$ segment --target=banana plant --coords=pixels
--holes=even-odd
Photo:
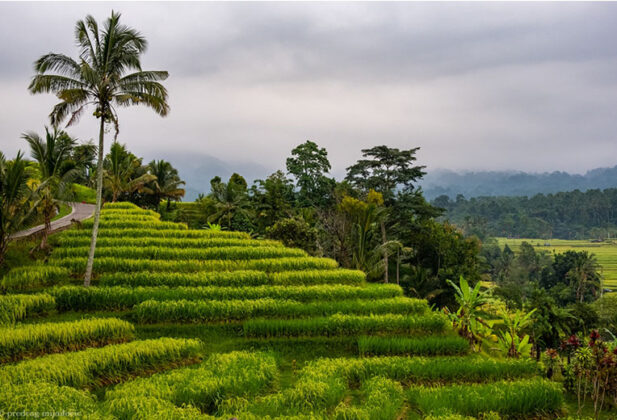
[[[522,335],[522,330],[531,324],[532,320],[531,317],[536,310],[534,309],[527,313],[520,310],[510,313],[503,308],[502,317],[506,330],[499,333],[499,346],[506,353],[508,357],[517,358],[521,356],[526,356],[530,354],[532,346],[529,342],[529,336],[526,334]]]

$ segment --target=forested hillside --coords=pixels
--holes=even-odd
[[[469,234],[475,234],[480,237],[494,236],[537,238],[584,239],[590,238],[597,239],[613,238],[617,235],[617,189],[612,189],[564,192],[553,194],[539,194],[532,197],[482,197],[466,199],[460,195],[454,201],[443,195],[433,200],[433,204],[446,210],[445,217]]]

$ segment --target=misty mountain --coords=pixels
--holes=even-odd
[[[565,191],[613,188],[617,187],[617,166],[610,168],[600,168],[591,170],[582,175],[563,172],[530,173],[515,171],[499,171],[457,172],[441,169],[429,171],[421,183],[426,198],[431,200],[441,195],[446,195],[453,199],[460,193],[467,198],[482,196],[531,196],[541,193],[552,193]]]
[[[277,169],[267,168],[255,162],[227,162],[213,156],[205,154],[182,152],[166,152],[163,158],[171,162],[174,167],[178,169],[180,177],[186,182],[186,194],[183,200],[184,202],[194,201],[200,193],[208,193],[210,190],[210,180],[216,176],[220,176],[225,182],[235,171],[243,176],[250,186],[254,180],[265,178]],[[159,158],[163,156],[159,153]]]

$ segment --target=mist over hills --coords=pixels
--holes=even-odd
[[[427,199],[432,200],[441,195],[446,195],[454,200],[459,193],[467,198],[483,196],[531,196],[541,193],[545,194],[565,191],[613,188],[617,188],[617,166],[609,168],[598,168],[588,171],[582,175],[558,171],[542,173],[532,173],[520,171],[463,171],[459,172],[446,169],[429,169],[420,184]],[[208,193],[210,189],[210,180],[217,175],[226,181],[235,171],[243,176],[250,185],[257,179],[263,179],[278,169],[265,166],[253,161],[226,161],[207,154],[175,152],[165,154],[164,158],[172,163],[179,171],[181,178],[186,181],[186,194],[183,201],[194,201],[200,193]],[[335,176],[340,180],[343,176]],[[284,163],[280,169],[284,169]]]
[[[426,199],[431,200],[441,195],[446,195],[453,199],[460,193],[467,198],[482,196],[531,196],[542,193],[544,194],[565,191],[613,188],[617,187],[617,166],[610,168],[599,168],[588,171],[583,175],[557,171],[542,173],[530,173],[519,171],[473,171],[457,172],[443,169],[429,170],[421,183]]]

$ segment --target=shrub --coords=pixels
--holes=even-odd
[[[288,300],[262,299],[253,300],[191,301],[186,300],[162,301],[149,300],[137,305],[133,310],[133,316],[138,322],[145,323],[170,322],[200,322],[230,320],[241,320],[258,317],[295,318],[300,317],[323,316],[339,313],[344,314],[403,314],[422,313],[428,309],[425,302],[402,297],[378,300],[317,301],[307,303]]]
[[[400,297],[401,293],[399,288],[395,286],[379,285],[364,287],[358,287],[342,285],[319,285],[315,286],[280,286],[230,287],[209,286],[201,287],[180,287],[172,288],[164,286],[154,287],[142,287],[138,286],[128,287],[117,286],[105,287],[99,287],[65,286],[47,290],[55,299],[58,311],[79,310],[123,310],[148,300],[163,301],[191,300],[220,301],[274,299],[285,301],[299,301],[303,302],[320,301],[324,304],[335,301],[358,299],[384,299]],[[428,308],[425,302],[413,299],[406,299],[409,305],[414,304],[414,312],[422,312]]]
[[[103,258],[107,257],[144,259],[153,260],[243,260],[294,257],[303,257],[307,255],[303,250],[283,247],[225,247],[191,248],[145,247],[116,246],[112,247],[97,248],[96,257]],[[56,259],[68,257],[87,257],[89,250],[89,246],[73,247],[55,249],[53,256]]]
[[[10,295],[0,296],[0,325],[7,324],[11,324],[29,317],[36,314],[38,315],[55,309],[55,302],[53,297],[47,294],[32,294],[30,295]]]
[[[52,353],[129,340],[133,337],[134,329],[130,323],[117,319],[109,318],[107,319],[91,319],[69,322],[53,323],[31,324],[5,328],[0,329],[0,362],[16,360],[28,356],[43,353]]]
[[[358,347],[361,355],[382,355],[395,354],[418,355],[457,355],[466,354],[469,350],[469,345],[468,341],[458,336],[431,336],[419,338],[401,337],[385,337],[370,336],[366,337],[361,337],[358,341]]]
[[[476,416],[491,411],[510,416],[531,416],[535,414],[543,414],[555,412],[561,408],[564,402],[563,391],[561,385],[547,380],[537,378],[513,382],[501,382],[490,384],[455,385],[439,388],[427,388],[423,387],[410,389],[409,394],[412,404],[417,405],[423,413],[437,415],[443,412],[454,412],[459,414]]]
[[[416,317],[392,314],[368,316],[344,315],[336,315],[320,318],[282,320],[272,319],[256,319],[247,321],[243,325],[244,334],[249,337],[267,337],[286,336],[290,337],[303,336],[335,336],[380,333],[427,333],[444,331],[447,326],[447,319],[440,314],[433,313]]]
[[[170,272],[226,271],[247,270],[256,270],[272,272],[294,270],[327,269],[337,269],[337,262],[326,258],[298,257],[244,260],[209,260],[205,261],[199,260],[185,260],[177,261],[128,259],[120,258],[103,257],[94,259],[94,271],[98,273],[123,271],[122,272],[148,271]],[[83,273],[85,269],[87,257],[55,259],[56,264],[69,269],[74,273]]]
[[[0,384],[11,383],[18,384],[36,382],[47,382],[59,385],[66,385],[76,387],[85,387],[111,383],[122,379],[128,375],[162,368],[168,365],[194,359],[199,355],[201,348],[200,342],[196,340],[169,338],[159,338],[161,339],[144,340],[69,353],[49,355],[34,359],[22,361],[16,364],[0,367]]]
[[[70,273],[68,269],[61,267],[50,265],[34,265],[30,266],[18,267],[13,269],[3,277],[0,284],[0,288],[5,291],[25,291],[37,289],[58,284],[68,279]]]

